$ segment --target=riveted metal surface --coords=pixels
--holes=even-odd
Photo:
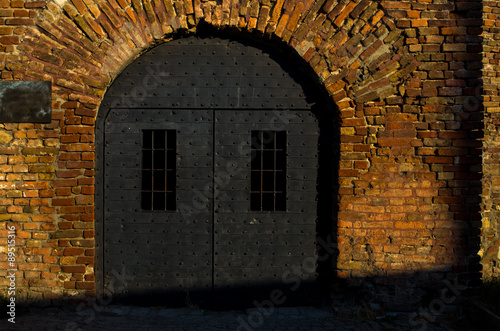
[[[220,189],[230,193],[216,196],[214,202],[216,212],[214,216],[214,277],[215,299],[223,302],[232,296],[231,292],[242,287],[250,287],[252,293],[249,297],[255,299],[265,295],[259,293],[259,289],[267,289],[271,286],[277,289],[287,289],[283,278],[292,266],[303,267],[305,261],[316,261],[316,220],[317,198],[316,187],[318,159],[317,155],[318,137],[318,126],[316,118],[303,111],[233,111],[215,111],[215,182],[220,174],[229,174],[228,178],[221,181]],[[286,212],[263,212],[251,211],[249,190],[251,154],[249,152],[252,146],[251,135],[252,130],[274,130],[286,131],[287,139],[287,186],[302,188],[298,190],[287,190]],[[303,276],[303,282],[314,282],[316,275],[314,271]],[[307,191],[300,185],[306,179],[312,183],[306,186]],[[280,126],[276,125],[276,119],[280,119]]]
[[[102,107],[105,111],[96,132],[98,154],[97,161],[101,171],[96,178],[98,188],[96,197],[102,197],[102,203],[97,203],[96,213],[103,221],[95,226],[99,256],[95,266],[104,286],[111,282],[116,271],[123,271],[134,278],[116,298],[152,293],[167,305],[184,305],[187,297],[190,303],[202,305],[235,306],[238,300],[243,305],[251,307],[253,300],[269,299],[269,289],[290,289],[291,280],[285,277],[294,266],[310,272],[300,273],[303,286],[289,295],[288,304],[292,304],[294,296],[301,299],[314,297],[307,284],[315,284],[317,255],[318,161],[318,121],[311,111],[316,101],[305,85],[298,83],[296,68],[285,61],[278,63],[274,52],[223,39],[205,39],[192,37],[158,46],[137,59],[122,73],[108,91]],[[252,130],[270,131],[286,131],[286,210],[273,212],[252,211],[250,206]],[[177,134],[176,159],[176,211],[146,211],[141,209],[142,130],[175,130]]]
[[[203,110],[177,111],[172,110],[142,109],[124,111],[112,109],[105,124],[104,181],[104,279],[112,279],[113,271],[123,267],[137,280],[129,283],[123,293],[119,293],[117,297],[142,294],[145,288],[149,291],[185,292],[194,289],[212,289],[212,215],[209,205],[204,209],[198,209],[195,217],[184,217],[180,211],[167,211],[161,212],[142,210],[140,202],[142,130],[147,129],[175,130],[177,134],[177,163],[182,166],[182,171],[177,172],[176,185],[187,189],[177,191],[177,205],[192,203],[192,194],[186,190],[193,185],[192,175],[195,174],[201,184],[210,181],[212,170],[212,120],[209,112]],[[152,124],[151,118],[156,119]]]
[[[302,133],[318,131],[315,117],[307,116],[308,121],[296,126],[293,120],[300,118],[301,111],[258,112],[235,110],[214,111],[198,110],[162,110],[163,118],[170,119],[162,123],[150,123],[148,115],[154,116],[160,111],[156,110],[128,110],[126,114],[113,109],[106,124],[104,161],[105,165],[105,178],[104,275],[110,277],[113,270],[124,266],[142,281],[130,283],[125,294],[141,293],[145,290],[188,291],[198,288],[214,290],[214,298],[219,304],[241,288],[252,288],[252,300],[257,294],[256,289],[283,286],[283,273],[292,266],[300,266],[308,259],[316,260],[317,155],[318,135]],[[287,207],[285,212],[251,212],[249,197],[252,130],[268,130],[274,116],[288,119],[289,124],[279,129],[287,132]],[[140,207],[141,130],[150,127],[176,130],[178,135],[177,154],[177,211],[160,213],[142,211]],[[303,276],[305,281],[314,281],[316,274],[312,272]],[[203,297],[197,301],[203,303]]]
[[[190,37],[177,42],[165,43],[154,48],[137,59],[124,71],[117,82],[111,86],[106,96],[113,107],[127,107],[154,108],[158,107],[175,108],[226,109],[230,108],[263,109],[310,109],[316,101],[312,96],[314,91],[298,81],[301,74],[297,66],[284,59],[282,55],[271,49],[260,49],[233,41],[215,38],[211,39]],[[281,61],[275,62],[278,57]]]

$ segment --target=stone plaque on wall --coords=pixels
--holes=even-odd
[[[51,123],[51,82],[36,81],[0,81],[0,122],[5,123]]]

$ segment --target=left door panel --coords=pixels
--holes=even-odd
[[[135,300],[143,296],[148,298],[145,302],[152,304],[151,300],[181,306],[192,304],[205,305],[211,300],[213,272],[212,266],[213,244],[212,200],[210,196],[213,173],[213,127],[212,110],[127,109],[111,109],[105,122],[104,173],[104,199],[103,268],[104,286],[113,287],[117,300]],[[150,208],[152,204],[145,200],[150,189],[152,199],[162,196],[162,181],[167,181],[164,188],[168,195],[164,209],[161,202]],[[175,155],[175,185],[172,185],[172,169],[167,165],[172,161],[155,162],[168,149],[168,159]],[[164,150],[160,145],[151,147],[151,134],[155,136],[162,137],[161,132],[165,132]],[[125,285],[116,281],[117,275],[123,273],[127,276]],[[175,140],[175,153],[171,151],[173,135]],[[165,173],[161,174],[161,167],[165,162]],[[149,188],[147,182],[153,183]]]

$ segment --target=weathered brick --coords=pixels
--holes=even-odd
[[[99,4],[99,8],[104,12],[107,17],[116,28],[120,28],[122,26],[122,22],[121,21],[113,10],[107,3],[103,2],[102,2],[100,3]]]
[[[78,289],[94,289],[94,282],[76,282],[75,288]]]
[[[92,205],[94,202],[94,197],[89,195],[80,195],[76,197],[76,204],[79,205]]]
[[[74,265],[76,266],[62,266],[61,268],[62,272],[71,273],[84,273],[85,271],[85,266],[80,266]]]
[[[445,260],[448,271],[455,262],[477,252],[467,252],[462,243],[473,238],[464,232],[463,224],[473,224],[470,232],[482,233],[483,271],[489,274],[500,262],[495,256],[500,238],[492,233],[497,226],[497,211],[486,207],[499,205],[495,187],[500,183],[497,149],[500,102],[498,90],[499,46],[496,29],[499,7],[492,3],[444,3],[428,1],[356,1],[296,2],[292,1],[190,2],[122,0],[95,3],[84,0],[67,0],[62,11],[55,3],[0,0],[2,24],[0,35],[3,80],[43,80],[52,82],[52,124],[2,124],[0,144],[0,191],[2,219],[25,225],[19,232],[19,239],[30,254],[36,250],[51,249],[39,253],[40,264],[22,264],[27,281],[39,291],[53,283],[34,280],[61,281],[64,293],[93,294],[95,278],[92,271],[95,253],[94,177],[101,171],[94,162],[101,152],[95,149],[101,142],[94,137],[98,107],[111,82],[138,54],[166,38],[176,38],[179,29],[194,30],[199,21],[237,31],[257,28],[256,39],[272,36],[295,48],[313,70],[338,109],[339,122],[332,147],[340,156],[330,164],[338,169],[339,221],[337,274],[346,277],[366,277],[371,267],[386,275],[403,271],[410,275],[416,270],[440,270]],[[66,280],[58,280],[61,272],[68,272]]]
[[[4,45],[16,45],[20,43],[20,38],[17,36],[4,36],[0,37],[0,43]]]
[[[75,238],[82,237],[82,231],[80,230],[59,230],[61,231],[57,231],[50,234],[50,237],[53,239],[66,238]]]
[[[304,3],[302,2],[298,2],[295,7],[293,12],[289,19],[287,26],[287,29],[291,31],[293,31],[296,29],[297,23],[301,15],[304,8]]]
[[[30,18],[11,18],[5,20],[5,24],[8,25],[22,26],[25,25],[34,25],[34,20]]]
[[[82,264],[93,265],[94,263],[94,258],[92,257],[87,257],[81,256],[77,258],[77,262],[78,264]]]
[[[342,23],[353,10],[356,6],[356,3],[354,2],[350,2],[335,19],[333,23],[338,27],[339,27],[343,24]]]
[[[64,256],[72,256],[83,255],[85,250],[83,248],[69,247],[64,249]]]
[[[25,8],[42,8],[47,5],[47,1],[28,1],[30,2],[25,2],[24,5]]]
[[[55,206],[62,206],[75,205],[75,199],[73,198],[56,198],[52,199],[52,205]]]
[[[56,172],[56,176],[59,178],[73,178],[82,175],[82,171],[80,170],[57,170]]]
[[[83,1],[81,0],[71,0],[73,4],[80,14],[84,14],[87,10],[87,8]]]

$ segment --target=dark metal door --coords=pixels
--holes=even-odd
[[[294,278],[289,275],[298,269],[302,287],[299,292],[304,292],[315,279],[316,242],[316,193],[318,130],[314,115],[310,112],[270,111],[146,110],[111,110],[106,123],[105,230],[105,276],[111,278],[114,271],[124,267],[134,280],[128,284],[126,294],[130,296],[148,295],[152,293],[158,298],[161,293],[179,304],[191,303],[208,304],[212,301],[212,289],[219,305],[228,301],[236,292],[239,303],[247,305],[277,288],[289,289]],[[167,139],[174,139],[175,164],[166,167],[175,171],[175,178],[163,171],[164,166],[172,161],[162,162],[166,154],[164,147],[170,144]],[[161,135],[162,132],[172,132],[176,136]],[[164,193],[162,187],[170,187],[168,193]],[[159,188],[157,181],[168,184]],[[150,181],[157,187],[146,187]],[[175,200],[169,199],[168,194],[174,194]]]
[[[270,48],[260,49],[248,44],[223,39],[190,37],[161,45],[147,52],[126,68],[109,89],[99,111],[96,132],[97,158],[96,191],[96,275],[103,295],[111,285],[115,300],[147,296],[146,304],[157,303],[170,306],[191,304],[235,307],[236,303],[252,307],[255,301],[268,299],[279,291],[280,304],[306,304],[308,299],[316,299],[311,289],[316,287],[318,220],[318,128],[317,115],[329,113],[318,101],[315,85],[302,84],[303,72],[288,60],[276,61],[286,55]],[[327,130],[322,130],[323,142],[330,127],[322,121]],[[124,286],[116,286],[117,281],[126,280]]]
[[[317,191],[316,187],[318,158],[318,125],[313,114],[307,111],[215,111],[215,158],[214,275],[215,302],[219,305],[235,306],[236,302],[244,306],[250,306],[257,302],[270,299],[271,293],[283,293],[282,298],[288,298],[280,304],[306,304],[318,296],[312,292],[316,285],[316,225]]]
[[[175,305],[182,305],[193,301],[206,305],[211,301],[212,281],[212,203],[196,204],[196,213],[190,213],[181,207],[193,205],[193,192],[203,189],[205,185],[211,184],[213,175],[213,113],[206,110],[186,110],[144,109],[140,110],[111,110],[105,125],[105,200],[104,249],[104,281],[109,284],[117,272],[122,272],[130,278],[120,295],[134,299],[147,295],[150,304],[155,299]],[[163,199],[160,184],[153,188],[152,200],[147,197],[151,187],[144,187],[148,181],[155,183],[167,180],[167,188],[171,175],[162,176],[162,168],[166,165],[171,169],[170,160],[158,164],[165,154],[158,141],[148,144],[147,138],[151,138],[151,134],[166,132],[175,132],[175,200]],[[149,178],[148,173],[149,168],[155,169],[153,176],[159,178]]]

